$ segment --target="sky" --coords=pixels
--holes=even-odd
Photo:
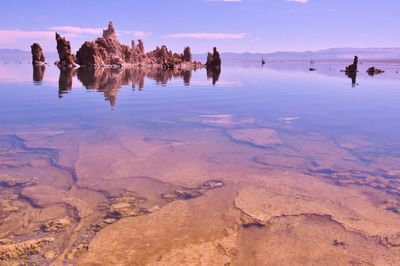
[[[29,51],[32,42],[39,42],[46,51],[51,52],[57,50],[53,33],[58,32],[71,41],[72,51],[77,51],[82,43],[87,40],[92,40],[101,35],[102,28],[106,28],[108,22],[112,21],[122,43],[130,44],[130,40],[143,39],[147,51],[164,44],[175,51],[182,51],[185,46],[190,46],[193,53],[202,53],[212,50],[213,45],[223,52],[262,52],[318,50],[339,47],[354,47],[358,48],[379,47],[400,47],[400,0],[222,0],[114,0],[110,1],[74,0],[63,1],[47,0],[0,0],[0,48],[15,48]]]

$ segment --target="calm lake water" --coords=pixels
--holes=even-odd
[[[56,239],[39,252],[54,252],[54,256],[36,255],[23,259],[41,264],[72,261],[78,263],[147,263],[158,254],[164,254],[166,249],[193,239],[208,241],[214,237],[237,236],[239,256],[233,256],[237,261],[258,263],[250,244],[256,240],[262,248],[261,229],[236,229],[238,210],[252,217],[258,200],[272,191],[275,198],[301,194],[305,205],[297,202],[292,212],[305,208],[305,213],[329,214],[346,226],[369,236],[392,233],[400,211],[400,65],[386,64],[376,65],[386,70],[383,74],[370,76],[366,73],[367,65],[362,64],[357,77],[349,77],[340,71],[346,63],[318,63],[312,66],[318,71],[310,71],[307,63],[271,62],[262,67],[254,62],[223,64],[221,72],[202,69],[194,71],[165,71],[153,68],[93,69],[79,69],[63,72],[53,65],[32,69],[31,64],[3,63],[0,68],[0,198],[3,209],[0,213],[0,238],[8,238],[15,242],[51,236]],[[355,202],[367,194],[370,200],[353,206],[351,201],[340,201],[341,190],[348,198],[357,191]],[[380,256],[372,245],[353,254]],[[116,251],[127,250],[137,244],[136,256],[123,254],[113,257]],[[199,198],[183,211],[177,201]],[[303,176],[293,179],[286,173],[311,176],[323,182],[317,184]],[[45,222],[60,219],[68,219],[55,229]],[[357,237],[339,229],[338,234],[352,242]],[[118,247],[107,244],[107,236],[115,236],[114,244],[125,238]],[[377,216],[388,222],[381,228],[372,222]],[[179,221],[185,214],[190,216],[191,226]],[[265,191],[246,192],[249,187],[264,187]],[[178,218],[161,216],[167,209]],[[133,233],[144,233],[143,240],[137,240]],[[343,245],[333,238],[326,245]],[[321,225],[321,221],[316,218],[308,226]],[[123,230],[128,227],[132,228],[132,239]],[[327,221],[326,233],[336,226]],[[152,224],[161,231],[145,231]],[[224,211],[232,209],[234,201],[237,208],[228,215]],[[142,241],[148,241],[148,249],[142,250]],[[255,223],[266,225],[260,217]],[[389,251],[388,258],[397,254]],[[253,193],[257,199],[248,199]],[[207,191],[220,189],[220,193]],[[339,214],[342,207],[345,214]]]
[[[397,153],[400,143],[400,91],[399,87],[400,75],[400,66],[392,65],[383,66],[387,72],[377,76],[368,76],[363,68],[358,75],[356,84],[352,84],[352,80],[339,71],[345,64],[319,64],[317,72],[308,72],[308,65],[300,63],[271,63],[263,68],[255,64],[240,65],[236,64],[224,66],[220,75],[216,74],[214,86],[212,75],[207,77],[206,69],[183,73],[164,72],[160,70],[137,70],[133,69],[117,70],[77,70],[62,74],[56,67],[51,65],[34,73],[30,65],[9,64],[0,64],[0,118],[2,130],[10,129],[20,126],[29,126],[75,124],[90,126],[110,127],[122,125],[134,128],[138,123],[154,129],[161,127],[192,127],[197,125],[190,123],[182,123],[182,119],[202,115],[217,115],[224,114],[242,118],[253,118],[259,121],[277,124],[290,122],[293,126],[312,132],[318,132],[330,138],[346,135],[355,135],[366,138],[378,146],[384,146],[393,153]],[[174,126],[162,122],[173,122]]]

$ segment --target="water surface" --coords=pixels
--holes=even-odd
[[[309,64],[298,62],[272,62],[263,67],[256,64],[225,64],[221,71],[198,70],[194,71],[166,71],[154,68],[94,69],[77,69],[63,72],[53,65],[35,68],[25,63],[0,65],[0,160],[1,210],[0,238],[8,238],[12,243],[54,236],[52,241],[39,242],[43,249],[33,254],[10,259],[49,264],[54,261],[68,263],[174,264],[202,259],[206,264],[245,263],[261,264],[310,262],[343,263],[353,262],[380,264],[379,257],[386,256],[385,264],[394,264],[399,253],[400,237],[398,223],[400,208],[400,88],[400,65],[380,64],[386,73],[370,77],[366,72],[367,65],[362,65],[357,77],[349,77],[339,71],[345,67],[339,63],[316,63],[317,71],[309,72]],[[292,254],[282,254],[282,250],[298,242]],[[313,243],[319,243],[320,254],[309,253]],[[326,254],[336,254],[336,260],[326,261]],[[366,238],[366,245],[357,245],[360,237]],[[312,239],[311,244],[304,242],[304,234]],[[268,250],[272,256],[261,255]],[[131,233],[124,233],[128,227]]]

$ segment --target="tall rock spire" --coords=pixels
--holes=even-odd
[[[117,36],[115,30],[113,26],[113,23],[110,21],[108,25],[108,28],[105,30],[103,30],[103,38],[108,39],[112,39],[117,40]]]

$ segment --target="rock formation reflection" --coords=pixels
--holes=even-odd
[[[352,87],[354,88],[357,84],[357,72],[346,72],[346,76],[352,80]]]
[[[356,86],[356,82],[358,69],[358,56],[355,56],[352,64],[346,67],[345,72],[345,73],[352,81],[352,87],[354,87]]]
[[[62,98],[63,94],[67,93],[67,92],[71,91],[72,87],[72,79],[74,75],[75,77],[77,70],[75,69],[69,69],[68,68],[60,70],[59,83],[59,98]]]
[[[33,81],[36,83],[40,84],[43,80],[44,75],[45,71],[45,65],[35,65],[34,63],[33,68]]]
[[[174,69],[150,68],[140,68],[134,67],[132,68],[84,68],[60,70],[59,85],[59,97],[61,98],[63,94],[68,93],[72,88],[72,84],[73,76],[77,75],[78,79],[86,89],[103,93],[106,99],[113,107],[116,103],[118,94],[122,86],[131,84],[133,91],[137,88],[142,91],[144,87],[146,79],[154,80],[158,84],[166,84],[174,79],[182,79],[185,86],[190,85],[192,74],[191,70]]]
[[[207,67],[207,79],[212,79],[212,84],[215,85],[219,79],[221,71],[221,67],[219,66],[209,66],[211,67]]]

